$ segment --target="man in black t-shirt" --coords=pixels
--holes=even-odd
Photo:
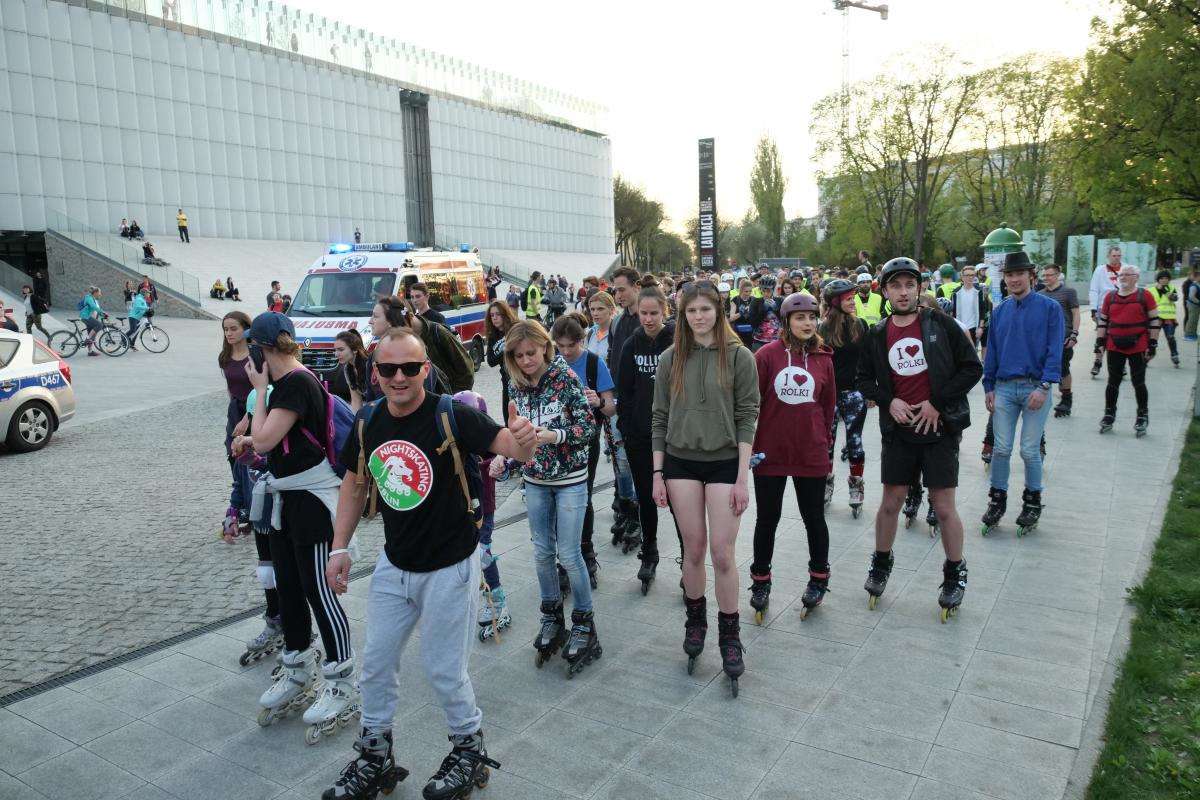
[[[382,336],[374,352],[373,371],[386,400],[361,409],[362,445],[360,449],[358,421],[340,456],[347,472],[341,488],[332,550],[326,577],[331,590],[345,592],[351,565],[347,547],[367,500],[367,488],[377,492],[385,529],[385,548],[374,569],[368,600],[368,625],[361,680],[363,703],[361,737],[353,769],[344,771],[331,795],[340,797],[395,784],[397,769],[391,751],[391,727],[399,698],[398,675],[400,654],[411,633],[419,626],[425,675],[438,696],[447,719],[453,750],[424,790],[425,798],[456,798],[490,763],[482,746],[481,717],[467,669],[474,632],[481,570],[476,551],[480,535],[449,450],[438,454],[442,441],[436,418],[439,396],[425,393],[424,381],[431,367],[423,341],[408,328],[393,328]],[[491,453],[524,462],[533,457],[537,430],[510,405],[508,427],[499,427],[490,417],[456,402],[453,406],[455,436],[463,458]]]

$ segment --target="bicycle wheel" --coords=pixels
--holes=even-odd
[[[64,358],[70,358],[79,350],[81,343],[77,332],[66,330],[58,330],[49,337],[47,342],[49,347],[57,352]]]
[[[139,341],[142,348],[149,352],[157,354],[165,352],[169,348],[170,340],[168,334],[162,329],[156,326],[146,326],[140,334]]]
[[[129,340],[123,332],[114,327],[105,327],[97,337],[97,346],[105,355],[116,357],[123,355],[129,349]]]

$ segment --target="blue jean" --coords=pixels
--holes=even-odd
[[[636,491],[622,437],[617,425],[617,414],[608,420],[612,434],[611,445],[608,449],[613,455],[616,494],[619,497],[636,502],[637,498]]]
[[[1007,491],[1009,482],[1010,466],[1018,419],[1021,419],[1020,451],[1025,470],[1025,489],[1040,492],[1043,488],[1043,466],[1040,443],[1051,408],[1050,391],[1040,409],[1033,411],[1028,408],[1028,398],[1033,391],[1038,389],[1038,383],[1027,379],[998,381],[995,387],[993,420],[994,444],[991,466],[991,487]]]
[[[583,521],[588,501],[587,484],[583,482],[563,487],[544,486],[525,481],[524,488],[532,541],[534,545],[535,565],[542,600],[554,602],[561,598],[556,561],[562,564],[569,575],[575,611],[592,611],[592,601],[590,581],[583,558],[581,545]]]
[[[493,555],[491,549],[494,527],[494,514],[486,514],[479,532],[479,538],[481,554],[481,565],[484,577],[489,589],[495,590],[500,587],[500,576],[497,563],[498,557]]]

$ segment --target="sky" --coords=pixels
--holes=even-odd
[[[812,103],[841,88],[843,19],[830,0],[725,0],[609,0],[567,4],[561,0],[459,1],[452,3],[381,3],[377,0],[300,0],[296,6],[604,104],[609,108],[605,132],[612,140],[614,171],[665,204],[671,228],[680,231],[697,206],[697,138],[715,137],[718,215],[724,220],[740,219],[751,205],[748,183],[756,143],[765,133],[776,140],[789,184],[784,203],[787,218],[816,214],[817,198],[809,125]],[[889,62],[945,48],[985,67],[1024,52],[1077,56],[1087,50],[1092,16],[1112,14],[1109,0],[889,0],[889,19],[855,8],[850,11],[849,77],[853,81],[885,72]]]

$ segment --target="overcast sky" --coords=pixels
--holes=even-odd
[[[609,109],[606,133],[611,137],[615,170],[665,204],[675,228],[695,212],[697,201],[697,138],[716,138],[718,213],[725,219],[740,218],[750,204],[748,181],[755,142],[766,132],[778,142],[789,184],[784,206],[788,217],[814,215],[817,201],[808,128],[812,103],[841,86],[843,23],[831,0],[690,0],[610,0],[569,4],[561,0],[459,1],[452,3],[381,3],[376,0],[301,0],[298,4],[330,17],[604,103]],[[1087,49],[1090,18],[1111,13],[1108,0],[890,0],[889,20],[861,10],[850,11],[850,79],[866,78],[880,72],[889,58],[948,48],[984,65],[1027,51],[1079,56]]]

